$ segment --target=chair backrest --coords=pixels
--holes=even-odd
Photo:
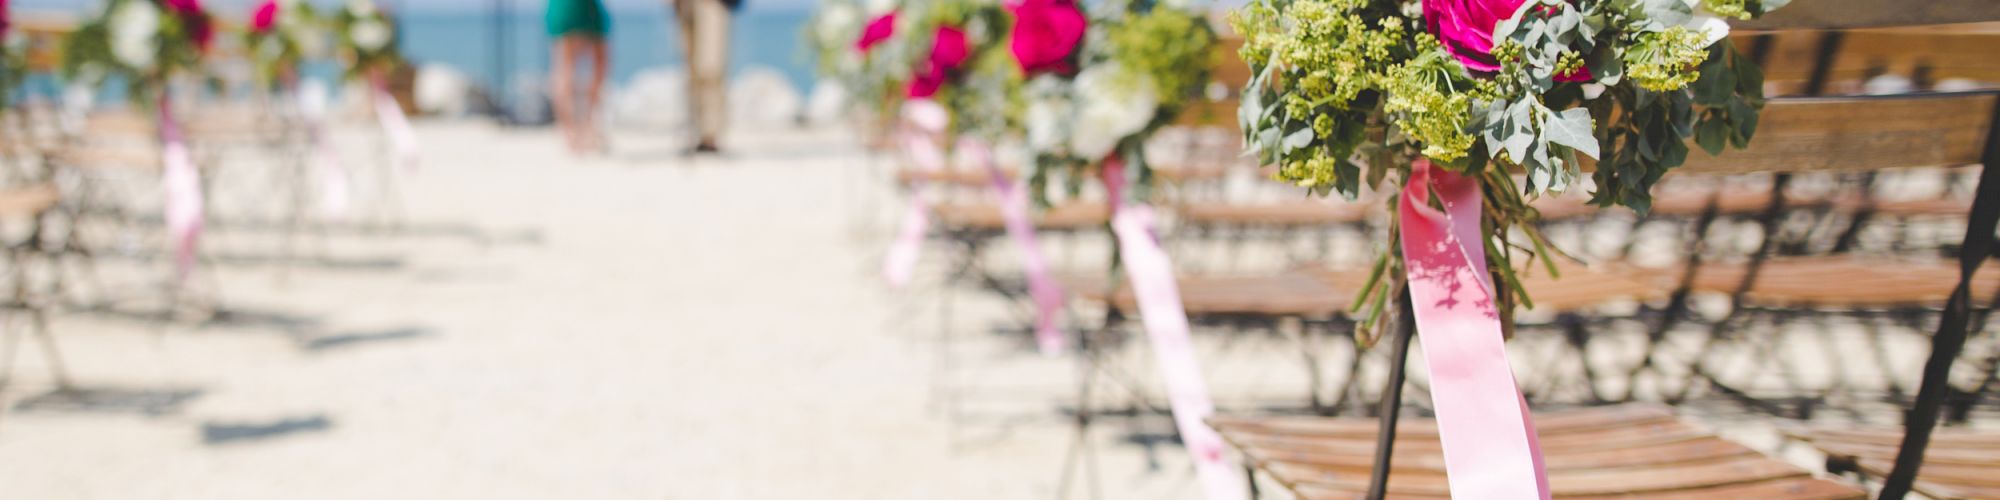
[[[1950,167],[1983,164],[1992,153],[1989,136],[1995,120],[1996,106],[2000,106],[2000,91],[1904,95],[1771,99],[1761,115],[1758,129],[1748,148],[1715,156],[1695,152],[1678,172],[1694,174],[1727,174],[1803,172],[1847,172],[1920,167]]]
[[[2000,47],[2000,22],[1968,25],[1937,26],[1914,29],[1904,28],[1817,32],[1747,33],[1734,37],[1739,50],[1754,54],[1763,51],[1766,89],[1772,95],[1804,95],[1818,56],[1823,49],[1831,52],[1822,76],[1830,93],[1861,93],[1881,90],[1865,88],[1870,79],[1882,76],[1900,76],[1915,90],[1933,89],[1938,83],[1950,81],[1959,86],[1968,83],[1977,88],[2000,87],[2000,57],[1995,57],[1995,47]]]

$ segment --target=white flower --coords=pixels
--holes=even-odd
[[[392,37],[392,30],[378,18],[364,18],[352,26],[350,33],[351,39],[356,46],[364,51],[373,52],[384,49],[390,42]]]
[[[1076,76],[1075,87],[1079,108],[1070,142],[1074,152],[1082,158],[1097,159],[1108,157],[1120,142],[1138,132],[1151,122],[1158,110],[1159,102],[1155,83],[1146,75],[1129,73],[1124,67],[1114,62],[1091,66]]]
[[[1602,83],[1586,83],[1581,86],[1585,99],[1596,99],[1603,94],[1604,91],[1607,90],[1607,86]]]
[[[865,11],[870,18],[877,17],[888,13],[896,9],[896,0],[867,0],[865,4]]]
[[[858,32],[859,14],[853,6],[837,3],[827,6],[821,13],[816,27],[817,35],[822,41],[836,42],[851,38]]]
[[[346,7],[350,12],[357,17],[372,17],[376,12],[376,7],[373,0],[348,0]]]
[[[1030,150],[1039,153],[1049,153],[1058,152],[1064,148],[1065,128],[1066,117],[1063,112],[1069,107],[1067,103],[1055,98],[1032,99],[1025,111],[1024,119],[1025,123],[1027,144]]]
[[[1730,26],[1724,19],[1709,12],[1705,8],[1699,10],[1682,26],[1691,32],[1699,32],[1704,35],[1702,46],[1710,46],[1728,37],[1730,30]]]
[[[123,2],[110,13],[108,25],[111,49],[115,58],[126,66],[141,70],[150,69],[154,64],[160,21],[160,11],[150,0]]]

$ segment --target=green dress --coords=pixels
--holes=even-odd
[[[609,19],[600,0],[549,0],[545,21],[549,36],[558,38],[569,35],[581,35],[603,37],[609,32]]]

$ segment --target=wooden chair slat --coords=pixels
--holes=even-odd
[[[1731,21],[1735,28],[1750,30],[1814,29],[1847,29],[1941,25],[2000,21],[2000,4],[1986,0],[1907,0],[1886,2],[1877,0],[1799,0],[1760,19],[1748,21]]]
[[[1550,470],[1550,488],[1555,496],[1618,496],[1636,494],[1698,490],[1716,487],[1809,477],[1806,471],[1790,464],[1758,455],[1698,463],[1669,464],[1637,469],[1579,470]],[[1368,480],[1367,467],[1349,469],[1318,467],[1292,463],[1274,462],[1266,469],[1285,482],[1296,484],[1317,484],[1338,488],[1365,487]],[[1449,495],[1448,481],[1442,472],[1391,471],[1389,482],[1390,492],[1423,495]]]
[[[1658,465],[1703,462],[1756,454],[1754,450],[1739,444],[1715,438],[1700,439],[1547,455],[1545,464],[1549,470],[1569,470],[1639,468]],[[1333,446],[1315,447],[1314,443],[1271,439],[1246,438],[1241,446],[1245,453],[1259,461],[1284,462],[1335,468],[1366,468],[1372,466],[1372,455],[1360,451],[1371,449],[1373,442],[1361,447],[1346,442]],[[1391,465],[1396,470],[1415,470],[1444,471],[1445,465],[1442,454],[1414,451],[1408,455],[1398,455]]]
[[[1592,430],[1632,423],[1649,423],[1675,419],[1672,411],[1666,407],[1649,404],[1629,404],[1588,408],[1536,416],[1536,427],[1540,435],[1552,435],[1570,432]],[[1344,436],[1374,439],[1380,423],[1375,420],[1360,418],[1335,418],[1296,416],[1250,417],[1218,416],[1209,418],[1210,425],[1218,429],[1234,430],[1245,429],[1271,429],[1304,436]],[[1401,422],[1398,427],[1398,438],[1435,439],[1438,435],[1435,423],[1427,419]]]
[[[1218,224],[1268,226],[1322,226],[1357,222],[1366,220],[1373,205],[1338,203],[1315,200],[1289,202],[1256,204],[1212,203],[1193,203],[1180,205],[1175,211],[1182,223],[1199,225]]]
[[[1897,168],[1962,166],[1980,163],[1995,104],[1995,93],[1970,93],[1966,94],[1937,94],[1918,96],[1772,99],[1761,116],[1759,129],[1749,148],[1714,156],[1701,152],[1692,153],[1680,173],[1730,174],[1813,171],[1859,171]]]
[[[58,189],[52,183],[30,186],[0,191],[0,217],[22,217],[39,215],[54,207],[61,199]]]
[[[1955,483],[1948,480],[1939,480],[1928,464],[1919,471],[1919,475],[1912,489],[1926,496],[1940,500],[2000,499],[2000,486],[1981,484]],[[1861,460],[1857,465],[1863,474],[1877,478],[1885,478],[1892,469],[1892,462],[1887,460]],[[1994,474],[1989,468],[1985,473],[1990,476]]]
[[[1557,496],[1567,500],[1707,500],[1749,498],[1764,500],[1845,500],[1866,498],[1866,492],[1856,487],[1825,479],[1787,479],[1782,480],[1690,490],[1648,493],[1637,493],[1602,496]],[[1331,488],[1319,485],[1300,485],[1297,489],[1298,496],[1305,500],[1354,500],[1365,494],[1365,489]],[[1451,498],[1440,495],[1389,494],[1387,500],[1426,500]]]
[[[1034,222],[1037,229],[1064,230],[1078,230],[1098,228],[1109,222],[1110,213],[1103,203],[1077,202],[1057,205],[1035,215]],[[1005,220],[999,205],[991,203],[940,204],[934,208],[942,225],[951,229],[983,231],[1000,231],[1005,229]]]

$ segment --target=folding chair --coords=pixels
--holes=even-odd
[[[1865,491],[1849,484],[1812,477],[1808,471],[1720,437],[1662,406],[1625,405],[1536,414],[1535,420],[1549,476],[1549,486],[1556,498],[1593,499],[1601,498],[1650,499],[1750,498],[1800,500],[1864,498]],[[1258,474],[1270,477],[1299,499],[1352,499],[1368,494],[1380,423],[1372,419],[1293,417],[1212,417],[1209,422],[1246,458],[1253,485]],[[1389,470],[1386,498],[1451,498],[1435,421],[1411,418],[1396,426],[1395,459]]]

